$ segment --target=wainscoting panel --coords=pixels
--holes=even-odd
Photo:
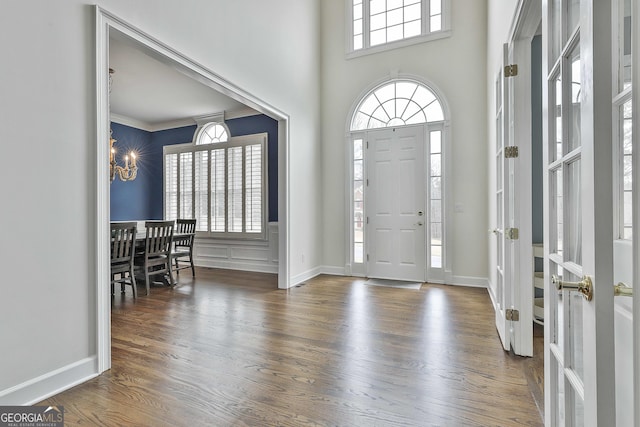
[[[197,237],[194,246],[194,262],[197,266],[272,273],[278,273],[278,223],[269,223],[267,231],[267,241],[249,241],[203,238]]]

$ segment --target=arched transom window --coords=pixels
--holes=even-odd
[[[200,131],[196,140],[196,145],[211,144],[211,143],[226,142],[228,139],[228,133],[226,127],[219,123],[212,122],[205,125]]]
[[[440,121],[444,121],[444,114],[442,106],[431,90],[421,84],[411,81],[395,81],[386,84],[371,92],[359,105],[352,119],[351,131],[399,126]]]

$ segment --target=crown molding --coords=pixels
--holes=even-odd
[[[262,114],[262,113],[250,107],[246,107],[246,108],[230,111],[228,111],[224,112],[224,116],[225,120],[252,116]]]
[[[224,122],[224,120],[253,116],[263,114],[250,107],[232,111],[228,111],[196,117],[191,117],[156,123],[151,123],[115,113],[110,113],[110,121],[150,132],[154,132],[188,126],[192,126],[197,124],[199,120],[214,121]]]

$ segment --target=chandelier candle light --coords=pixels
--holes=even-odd
[[[112,183],[116,174],[117,174],[121,181],[131,181],[135,179],[137,175],[136,153],[132,150],[129,155],[125,155],[125,165],[124,167],[117,165],[116,158],[115,159],[116,150],[112,145],[117,141],[112,137],[110,137],[110,179]],[[131,157],[131,166],[130,168],[129,161],[129,157]]]
[[[114,144],[117,140],[112,137],[112,130],[110,130],[110,180],[112,183],[116,175],[123,181],[131,181],[135,179],[137,175],[136,155],[134,151],[130,151],[130,153],[124,157],[125,161],[125,165],[124,167],[117,165],[116,156],[116,149]],[[109,94],[111,94],[112,76],[115,71],[109,67]],[[131,158],[131,166],[129,163],[129,158]]]

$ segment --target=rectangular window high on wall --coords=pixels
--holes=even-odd
[[[165,218],[169,220],[180,218],[197,218],[197,232],[211,237],[264,239],[267,209],[266,180],[266,161],[267,133],[231,138],[226,141],[200,145],[187,144],[164,146]]]
[[[347,0],[350,13],[349,25],[350,43],[348,49],[349,55],[357,56],[363,53],[371,53],[375,51],[384,50],[448,36],[450,27],[449,10],[449,0]]]

